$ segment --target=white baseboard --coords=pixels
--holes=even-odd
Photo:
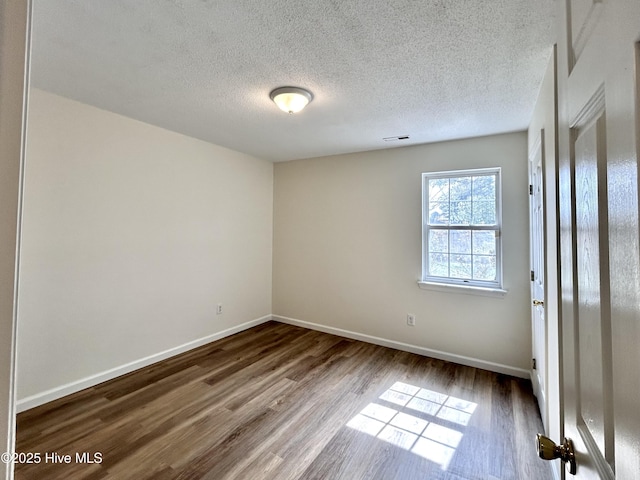
[[[368,335],[291,318],[277,315],[273,315],[272,319],[279,322],[319,331],[391,348],[464,365],[522,378],[530,379],[530,371],[524,369],[455,354],[390,340]]]
[[[272,320],[357,340],[469,366],[523,378],[530,379],[530,371],[510,366],[445,352],[368,335],[278,315],[267,315],[262,317],[216,333],[131,362],[34,395],[16,401],[16,408],[19,413],[115,378],[174,356]]]
[[[267,315],[262,317],[195,340],[143,358],[73,382],[18,400],[16,406],[18,413],[38,406],[90,387],[126,374],[150,365],[234,334],[272,320],[272,315]]]

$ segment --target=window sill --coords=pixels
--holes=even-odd
[[[502,298],[507,294],[507,290],[497,288],[493,288],[473,286],[441,283],[431,282],[419,280],[418,285],[421,289],[439,291],[449,293],[456,293],[472,295],[484,296]]]

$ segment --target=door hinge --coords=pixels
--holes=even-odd
[[[533,185],[530,184],[529,187],[529,195],[533,195]]]
[[[535,370],[536,370],[537,367],[536,363],[536,359],[534,357],[532,360],[532,369]]]
[[[530,280],[533,281],[535,280],[535,273],[532,269],[530,272]]]

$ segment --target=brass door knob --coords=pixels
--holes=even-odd
[[[575,455],[572,440],[565,437],[563,445],[557,445],[549,438],[540,434],[537,434],[536,439],[536,448],[539,458],[546,460],[552,460],[558,458],[560,458],[562,462],[567,464],[566,466],[569,473],[572,475],[576,475],[576,466]]]
[[[534,298],[533,302],[532,302],[534,306],[544,306],[544,301],[539,300],[535,299]]]

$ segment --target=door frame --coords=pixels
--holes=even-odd
[[[16,402],[15,395],[18,271],[21,223],[23,180],[26,132],[27,101],[29,82],[29,64],[31,29],[31,0],[3,0],[0,4],[0,88],[0,203],[3,207],[0,211],[0,405],[1,412],[0,428],[5,436],[0,447],[0,452],[15,452],[15,432]],[[13,463],[0,462],[0,477],[9,480],[13,479]]]
[[[554,45],[550,53],[550,57],[528,131],[529,152],[532,152],[540,135],[544,136],[542,158],[544,221],[544,271],[545,299],[546,373],[545,411],[543,420],[546,435],[555,440],[562,438],[563,413],[562,402],[562,368],[561,334],[562,316],[561,305],[562,293],[560,287],[561,283],[562,267],[560,263],[560,213],[559,194],[558,107],[558,47]],[[559,462],[552,462],[552,469],[555,479],[561,479],[561,472]],[[534,371],[530,373],[533,381]]]

